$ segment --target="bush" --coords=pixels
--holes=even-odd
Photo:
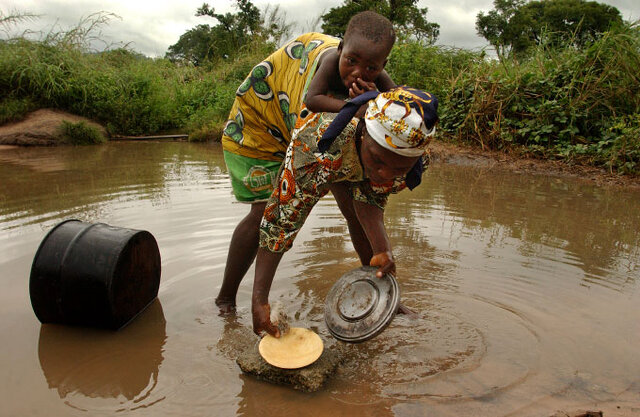
[[[0,125],[11,122],[18,121],[24,118],[26,114],[37,109],[36,105],[31,98],[27,97],[19,98],[8,97],[0,100]]]
[[[608,33],[585,49],[577,49],[571,46],[556,49],[538,48],[527,61],[486,62],[470,66],[461,74],[451,74],[447,81],[451,87],[440,113],[442,130],[463,142],[475,142],[486,148],[517,150],[535,156],[606,165],[622,172],[640,172],[634,156],[627,154],[638,148],[637,122],[635,117],[640,111],[640,78],[637,70],[640,66],[640,32],[637,25],[629,25]]]
[[[601,155],[600,162],[607,166],[613,171],[621,172],[627,174],[636,174],[640,173],[640,114],[637,113],[633,115],[619,117],[614,120],[609,130],[602,140],[596,144],[596,149],[592,152],[597,155]]]
[[[450,87],[450,83],[455,81],[457,75],[467,72],[473,67],[484,62],[484,53],[440,46],[425,46],[418,42],[406,41],[395,45],[391,52],[386,69],[396,84],[405,85],[425,90],[435,95],[442,103],[448,95]]]
[[[98,144],[106,142],[106,138],[98,128],[87,124],[83,121],[76,123],[65,121],[62,122],[59,128],[61,137],[64,142],[74,145],[85,145]]]
[[[211,123],[211,124],[198,128],[194,130],[189,134],[188,139],[189,142],[199,142],[220,141],[222,136],[223,130],[223,125],[216,123]]]

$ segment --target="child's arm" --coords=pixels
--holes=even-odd
[[[374,205],[354,200],[354,207],[359,220],[366,234],[374,254],[370,261],[370,265],[375,266],[380,266],[375,276],[381,277],[388,273],[395,274],[395,261],[392,254],[391,245],[388,238],[384,224],[384,210]]]
[[[345,103],[345,102],[336,98],[327,96],[331,80],[336,74],[339,56],[336,54],[332,54],[321,61],[314,76],[310,82],[306,97],[304,102],[307,108],[314,113],[325,112],[338,113]]]
[[[396,86],[388,74],[383,70],[374,83],[369,83],[359,78],[356,81],[350,89],[349,92],[350,97],[353,98],[368,91],[375,90],[382,92],[388,91]],[[364,115],[369,104],[363,104],[360,109],[356,112],[355,117],[361,119]]]

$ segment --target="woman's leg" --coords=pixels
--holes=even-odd
[[[259,228],[266,202],[260,202],[251,204],[250,211],[239,223],[236,227],[232,236],[231,240],[221,288],[215,302],[220,309],[220,313],[226,314],[234,311],[236,304],[236,296],[239,286],[247,271],[252,264],[256,256],[259,240]]]

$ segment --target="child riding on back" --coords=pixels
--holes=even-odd
[[[316,33],[305,34],[284,46],[255,67],[238,89],[222,139],[225,160],[231,179],[233,191],[238,201],[252,204],[250,210],[236,227],[232,236],[222,284],[216,302],[222,314],[235,310],[237,290],[241,281],[254,260],[258,249],[259,227],[267,201],[273,190],[273,186],[291,138],[291,134],[298,118],[314,113],[339,111],[345,103],[344,98],[354,98],[368,91],[387,91],[395,85],[384,69],[388,56],[395,41],[395,33],[389,20],[371,10],[355,15],[349,22],[343,40]],[[354,242],[365,239],[352,207],[338,203],[348,223]],[[370,259],[360,259],[366,263]]]

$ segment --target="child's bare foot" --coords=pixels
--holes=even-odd
[[[399,303],[397,311],[397,314],[402,314],[406,315],[410,318],[418,318],[419,316],[418,314],[401,303]]]
[[[216,298],[214,303],[218,306],[219,310],[219,315],[221,316],[225,316],[230,315],[235,313],[236,309],[235,301],[233,300],[227,300],[220,298]]]

